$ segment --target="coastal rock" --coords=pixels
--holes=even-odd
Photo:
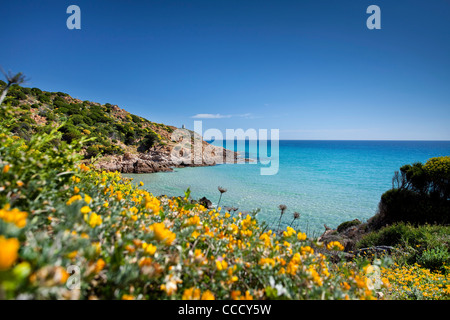
[[[391,246],[373,246],[375,247],[362,248],[357,251],[358,254],[373,254],[378,253],[376,254],[385,253],[391,253],[395,248]]]
[[[213,207],[212,202],[208,199],[205,197],[204,197],[200,199],[199,198],[198,203],[202,205],[206,208],[208,209],[212,209]]]
[[[367,224],[361,222],[361,224],[350,226],[346,228],[340,232],[336,229],[331,229],[325,225],[325,230],[323,234],[318,238],[318,241],[323,242],[325,245],[333,241],[337,241],[341,243],[344,247],[344,252],[352,252],[355,250],[356,244],[363,236],[367,231]]]
[[[154,146],[145,153],[134,153],[128,152],[120,156],[108,156],[103,158],[98,162],[93,165],[98,169],[108,171],[117,171],[123,173],[149,173],[173,171],[173,167],[189,167],[212,166],[221,163],[235,163],[239,162],[238,153],[219,147],[211,145],[202,140],[203,153],[201,159],[197,157],[194,162],[194,155],[191,153],[191,159],[181,163],[175,163],[172,159],[172,153],[173,146]]]

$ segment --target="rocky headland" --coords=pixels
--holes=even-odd
[[[103,157],[93,163],[96,168],[100,170],[111,171],[117,171],[123,173],[149,173],[173,171],[173,168],[211,166],[224,163],[237,163],[243,161],[251,161],[248,159],[239,158],[239,154],[221,147],[214,146],[202,140],[203,151],[202,154],[198,155],[191,151],[191,155],[180,158],[176,156],[182,156],[182,151],[178,152],[174,151],[175,145],[160,147],[162,146],[155,147],[144,153],[126,153],[122,155],[110,156]]]

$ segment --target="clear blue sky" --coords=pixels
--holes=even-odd
[[[280,128],[281,139],[397,139],[450,140],[450,2],[446,0],[421,1],[403,0],[347,0],[333,1],[311,0],[293,1],[271,0],[187,0],[111,1],[15,0],[2,2],[0,14],[0,65],[7,70],[22,71],[31,79],[27,85],[49,91],[63,91],[83,100],[116,104],[129,111],[157,122],[193,128],[194,116],[203,117],[203,128]],[[81,30],[67,30],[66,25],[66,9],[71,3],[81,7]],[[367,7],[376,3],[381,9],[381,30],[366,29]]]

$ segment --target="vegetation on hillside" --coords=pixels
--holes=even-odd
[[[83,145],[83,153],[85,158],[90,158],[97,155],[118,155],[127,152],[145,152],[155,145],[166,145],[170,140],[170,135],[174,128],[161,124],[155,123],[143,118],[129,113],[108,103],[103,104],[75,99],[63,92],[46,92],[36,88],[27,88],[15,84],[10,86],[3,104],[2,114],[5,108],[14,115],[15,121],[9,127],[12,133],[27,140],[34,134],[49,133],[53,128],[58,127],[58,131],[62,133],[61,140],[69,142],[83,138],[92,138]],[[0,81],[0,91],[8,85],[4,82]]]

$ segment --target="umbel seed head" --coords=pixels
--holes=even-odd
[[[298,219],[300,217],[300,213],[296,212],[294,212],[293,215],[294,219]]]
[[[281,214],[284,214],[284,212],[287,208],[287,206],[283,204],[280,204],[279,207],[280,211],[281,209]]]
[[[218,188],[219,192],[223,194],[223,193],[227,192],[227,189],[223,188],[219,186]]]

